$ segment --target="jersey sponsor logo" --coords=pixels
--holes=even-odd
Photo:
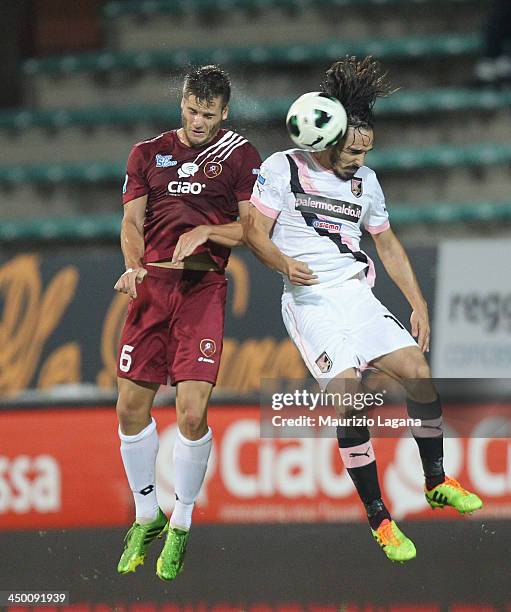
[[[184,162],[178,170],[178,177],[183,178],[194,176],[199,169],[199,167],[196,163],[192,162]]]
[[[358,198],[362,196],[363,190],[362,179],[360,178],[352,178],[351,181],[351,191],[354,196]]]
[[[340,223],[328,222],[329,221],[314,220],[311,225],[316,229],[323,229],[328,231],[332,233],[341,233],[342,226]]]
[[[218,162],[207,162],[204,167],[204,173],[206,177],[212,179],[220,175],[223,169],[221,164]]]
[[[166,155],[156,154],[155,159],[157,168],[158,167],[169,167],[176,166],[178,162],[174,160],[172,154],[168,155]]]
[[[315,360],[315,362],[322,374],[328,373],[331,369],[333,364],[332,360],[325,351]]]
[[[309,194],[300,193],[296,193],[295,209],[303,213],[321,214],[354,222],[358,222],[361,218],[362,214],[362,206],[357,204],[319,196],[313,196]]]
[[[182,194],[192,194],[197,195],[201,193],[206,186],[205,184],[197,182],[175,181],[170,181],[168,184],[168,192],[173,195]]]

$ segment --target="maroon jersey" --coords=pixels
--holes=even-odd
[[[238,202],[250,199],[261,161],[258,151],[242,136],[234,132],[221,129],[213,140],[198,148],[188,147],[180,141],[175,130],[166,132],[155,138],[136,144],[128,157],[126,178],[123,190],[123,204],[147,194],[148,198],[144,228],[145,251],[143,263],[170,260],[180,235],[200,225],[228,224],[238,218]],[[209,241],[197,249],[196,253],[207,252],[219,267],[225,268],[231,250]]]

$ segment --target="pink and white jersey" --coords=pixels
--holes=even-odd
[[[264,215],[276,220],[271,240],[286,255],[307,263],[321,283],[338,284],[364,270],[370,285],[374,285],[374,266],[369,257],[359,248],[362,224],[371,234],[381,233],[390,227],[384,196],[374,171],[363,165],[351,180],[343,181],[321,166],[310,152],[296,149],[275,153],[265,160],[253,190],[251,202]],[[284,278],[287,289],[295,288]]]

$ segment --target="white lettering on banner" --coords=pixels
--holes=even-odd
[[[511,293],[509,289],[509,262],[511,258],[511,242],[505,239],[444,241],[440,244],[438,254],[435,316],[432,327],[432,362],[434,375],[439,378],[508,378],[511,361]]]
[[[502,417],[488,417],[481,422],[475,429],[470,444],[468,455],[468,469],[472,482],[476,483],[478,489],[482,494],[495,497],[509,494],[511,491],[511,446],[509,441],[510,429],[510,420]],[[489,432],[494,432],[498,431],[507,436],[507,440],[499,440],[499,444],[507,444],[507,463],[506,465],[507,473],[495,473],[489,470],[487,458],[488,447],[491,442],[498,443],[487,437]]]
[[[335,470],[341,465],[336,451],[337,443],[336,438],[298,439],[289,445],[281,446],[274,440],[260,439],[260,424],[255,420],[244,419],[236,422],[229,427],[225,433],[222,444],[220,463],[221,476],[225,487],[234,497],[243,498],[269,497],[277,494],[293,499],[299,497],[315,497],[320,491],[333,498],[342,498],[351,495],[353,491],[349,475],[344,469],[339,473]],[[256,472],[251,474],[241,471],[241,454],[246,444],[257,445]]]
[[[58,462],[52,457],[48,455],[39,455],[35,457],[30,457],[26,455],[21,455],[12,459],[0,455],[0,513],[6,513],[10,511],[21,514],[33,511],[41,513],[58,512],[61,508],[61,471]]]

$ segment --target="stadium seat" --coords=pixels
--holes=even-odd
[[[347,54],[362,55],[371,54],[381,59],[398,58],[406,59],[422,57],[429,58],[433,56],[454,56],[479,53],[481,46],[481,39],[477,34],[460,35],[456,34],[423,36],[346,41],[332,40],[315,44],[281,45],[202,49],[192,48],[176,50],[157,50],[134,52],[115,52],[89,53],[27,60],[22,66],[26,75],[47,74],[45,75],[68,74],[83,72],[100,72],[175,69],[187,64],[218,63],[228,66],[239,65],[247,66],[268,65],[291,65],[334,60]]]

